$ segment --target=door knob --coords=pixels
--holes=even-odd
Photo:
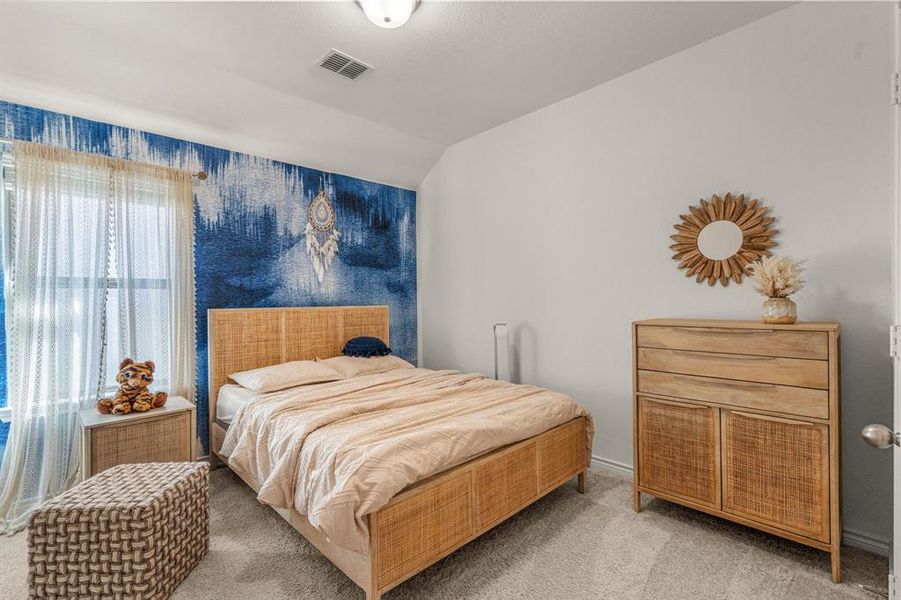
[[[901,435],[894,432],[889,428],[880,424],[871,424],[866,426],[862,429],[861,434],[865,441],[871,446],[882,449],[888,448],[894,445],[901,446]]]

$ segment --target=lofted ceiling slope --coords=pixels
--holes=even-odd
[[[426,2],[403,28],[388,31],[371,25],[354,2],[248,3],[96,3],[0,2],[0,98],[414,189],[448,145],[599,84],[784,8],[787,3],[725,2]],[[334,47],[376,67],[354,82],[317,67],[318,60]]]

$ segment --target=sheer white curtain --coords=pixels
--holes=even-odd
[[[109,173],[87,157],[61,161],[51,152],[32,145],[15,148],[16,171],[14,192],[11,200],[5,273],[8,398],[13,417],[1,471],[0,509],[6,529],[23,526],[29,510],[45,497],[60,493],[71,484],[78,469],[77,432],[77,408],[88,405],[98,388],[103,328],[109,241]]]
[[[195,396],[195,331],[193,251],[193,198],[190,173],[165,170],[166,177],[160,177],[160,168],[131,165],[126,169],[117,169],[112,174],[112,218],[114,237],[110,272],[113,278],[108,305],[109,322],[107,373],[108,385],[115,386],[114,378],[122,358],[129,357],[139,360],[154,360],[156,368],[154,390],[161,389],[193,400]]]
[[[79,472],[80,444],[77,419],[79,409],[95,405],[98,396],[112,389],[119,360],[124,356],[157,361],[160,389],[194,398],[194,354],[193,222],[190,174],[182,172],[17,141],[14,146],[15,190],[5,204],[4,287],[6,306],[8,404],[12,411],[12,423],[0,473],[0,530],[13,531],[25,525],[31,509],[75,483]]]

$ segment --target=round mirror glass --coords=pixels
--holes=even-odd
[[[732,221],[718,220],[708,224],[701,230],[697,240],[698,248],[703,255],[712,260],[722,260],[733,256],[742,247],[743,235],[741,228]]]

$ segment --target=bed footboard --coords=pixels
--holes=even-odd
[[[579,491],[584,491],[587,463],[586,418],[578,418],[544,433],[470,461],[418,484],[401,493],[382,509],[370,516],[370,541],[371,581],[367,594],[367,600],[378,600],[382,594],[423,570],[574,477],[579,475]]]

